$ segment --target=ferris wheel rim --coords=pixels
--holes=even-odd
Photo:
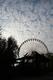
[[[21,48],[26,42],[33,41],[35,41],[40,42],[43,46],[44,44],[44,46],[47,51],[47,53],[49,53],[48,49],[45,43],[42,41],[38,39],[34,38],[29,38],[31,39],[28,39],[22,42],[19,48],[19,53]]]

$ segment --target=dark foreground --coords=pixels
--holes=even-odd
[[[26,80],[53,80],[53,72],[50,72],[50,73],[42,75],[43,76],[39,75],[41,76],[36,75],[38,76],[26,76],[28,75],[24,76],[21,76],[17,77],[19,76],[13,77],[10,79],[8,80],[23,80],[21,79]]]

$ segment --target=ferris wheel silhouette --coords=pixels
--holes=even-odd
[[[21,58],[21,57],[24,57],[24,55],[26,55],[27,54],[27,55],[31,55],[32,51],[35,51],[38,52],[39,54],[43,54],[46,55],[49,52],[48,49],[45,43],[42,41],[38,39],[28,39],[24,41],[20,46],[19,48],[19,56]],[[27,54],[28,53],[28,54]]]

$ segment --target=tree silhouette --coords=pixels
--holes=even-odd
[[[16,42],[14,38],[10,37],[9,36],[8,40],[0,38],[0,72],[3,72],[2,76],[3,75],[5,74],[8,75],[6,74],[12,71],[14,67],[14,63],[16,63],[16,54],[19,54],[17,53],[18,51],[18,47]]]
[[[4,55],[6,48],[6,43],[7,43],[6,39],[0,38],[0,72],[1,76],[4,76],[6,66],[5,65],[5,59]]]
[[[9,37],[7,42],[8,46],[6,50],[5,56],[6,56],[8,64],[8,66],[11,70],[12,67],[13,69],[14,63],[16,63],[16,48],[18,51],[18,47],[16,42],[14,38],[10,37]],[[17,52],[17,54],[18,54],[18,53]]]

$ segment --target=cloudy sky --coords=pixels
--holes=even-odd
[[[25,40],[29,38],[36,38],[42,40],[47,46],[50,52],[53,52],[53,0],[0,0],[0,25],[2,28],[2,36],[8,38],[9,36],[13,36],[17,41],[19,45]]]

